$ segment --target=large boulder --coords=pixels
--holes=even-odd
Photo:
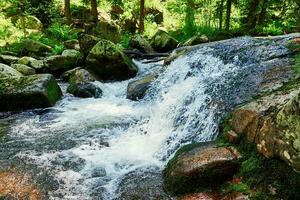
[[[96,98],[100,98],[102,95],[102,89],[93,83],[96,79],[86,70],[81,68],[75,68],[75,69],[67,71],[61,76],[64,81],[69,82],[70,85],[68,86],[67,91],[68,93],[72,94],[77,97],[84,98],[89,98],[93,97]]]
[[[269,93],[238,108],[232,112],[229,120],[229,124],[232,129],[239,137],[244,136],[247,140],[248,143],[254,144],[259,152],[268,158],[278,157],[282,159],[296,171],[300,171],[300,112],[300,93],[299,88],[300,84],[299,80],[292,80],[281,87],[274,92]]]
[[[7,65],[3,64],[0,63],[0,79],[5,78],[18,78],[24,75],[21,74],[21,73]]]
[[[83,57],[81,53],[79,51],[75,50],[68,49],[64,51],[63,51],[62,55],[60,55],[50,56],[45,59],[45,64],[48,72],[56,74],[62,73],[73,68],[74,68],[79,65],[82,61]]]
[[[90,52],[86,60],[87,69],[96,75],[103,80],[124,80],[135,76],[138,70],[131,60],[124,54],[121,47],[109,41],[105,40],[100,40],[93,48]]]
[[[34,69],[39,72],[42,72],[43,71],[45,66],[44,67],[44,63],[43,60],[38,60],[34,58],[25,56],[25,57],[20,58],[17,63],[19,64],[26,65]]]
[[[35,69],[32,68],[27,66],[28,65],[17,64],[13,64],[10,66],[24,75],[32,75],[36,73]]]
[[[38,108],[43,108],[52,106],[61,98],[62,94],[61,90],[53,76],[49,74],[42,74],[38,75],[25,76],[18,78],[6,78],[0,79],[0,111],[9,111],[29,109]]]
[[[18,57],[10,55],[0,55],[0,62],[5,64],[10,65],[17,62],[19,59]]]
[[[205,144],[201,143],[199,144],[194,144],[186,146],[179,150],[177,152],[174,158],[168,162],[167,167],[164,171],[165,182],[165,186],[167,190],[174,194],[182,194],[195,191],[198,188],[202,187],[207,187],[216,186],[231,178],[237,171],[239,166],[238,162],[241,156],[237,150],[232,147],[215,147],[210,144]]]
[[[142,99],[145,95],[146,91],[147,91],[151,84],[156,78],[157,76],[154,74],[149,74],[137,80],[132,81],[128,84],[127,91],[127,98],[133,100],[137,100]]]
[[[85,34],[81,34],[78,39],[79,41],[79,43],[80,49],[85,56],[87,56],[91,50],[101,39],[97,37],[91,35]]]
[[[50,53],[52,52],[52,48],[49,46],[37,41],[29,39],[26,39],[24,42],[24,47],[27,51],[38,55],[42,55],[46,53]]]
[[[154,53],[154,51],[147,39],[143,37],[140,35],[136,35],[132,37],[129,42],[129,47],[135,49],[136,49],[143,53]]]
[[[94,35],[97,37],[111,41],[115,43],[121,42],[120,41],[121,37],[119,27],[113,22],[115,21],[109,20],[102,20],[98,22],[97,22],[96,26],[92,28],[92,35]]]
[[[178,41],[167,33],[166,31],[162,29],[158,29],[158,30],[154,35],[151,40],[151,45],[155,51],[160,52],[167,52],[172,50],[176,48],[178,44]]]

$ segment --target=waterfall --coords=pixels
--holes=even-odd
[[[66,95],[54,108],[38,112],[34,111],[21,113],[15,116],[15,120],[10,133],[11,140],[0,147],[8,149],[19,148],[19,150],[9,154],[15,160],[21,161],[27,165],[33,166],[35,175],[44,180],[52,180],[53,183],[48,193],[49,199],[102,199],[112,199],[118,196],[117,190],[120,182],[125,175],[138,169],[146,169],[154,166],[161,170],[179,147],[189,143],[214,140],[217,136],[219,122],[230,109],[248,99],[254,94],[261,79],[261,74],[272,65],[268,63],[268,58],[287,54],[287,49],[281,45],[246,37],[235,40],[200,46],[176,59],[168,66],[162,66],[161,62],[146,64],[136,61],[140,69],[140,73],[136,79],[154,71],[158,73],[158,77],[151,85],[144,99],[137,102],[126,99],[126,87],[131,80],[121,82],[107,83],[94,82],[103,89],[103,97],[98,99],[80,99]],[[266,46],[261,50],[262,43]]]

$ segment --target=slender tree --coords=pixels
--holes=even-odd
[[[184,32],[189,35],[191,35],[195,33],[196,29],[195,19],[195,15],[194,4],[195,4],[194,0],[186,0],[185,22],[184,27]]]
[[[260,0],[251,0],[249,7],[249,10],[247,18],[247,28],[252,29],[254,29],[256,27],[257,23],[257,14],[259,6]]]
[[[298,13],[296,14],[298,14],[297,19],[298,17],[297,22],[297,26],[299,33],[300,31],[300,1],[297,1],[298,10],[297,8]]]
[[[144,32],[144,26],[145,10],[145,0],[140,0],[140,12],[139,27],[139,32],[142,33]]]
[[[257,24],[259,25],[263,25],[264,24],[267,13],[268,1],[269,0],[260,0],[262,1],[261,4],[261,9],[258,16],[258,20]]]
[[[232,0],[227,0],[226,11],[226,30],[229,31],[230,29],[231,12],[232,4]]]
[[[71,13],[70,4],[70,0],[65,0],[64,3],[64,10],[66,19],[68,24],[72,23],[71,22]]]
[[[220,1],[219,10],[219,30],[222,30],[223,26],[222,28],[223,22],[223,16],[224,4],[224,0],[222,0]]]
[[[91,13],[94,21],[98,21],[98,15],[97,4],[97,0],[91,0]]]

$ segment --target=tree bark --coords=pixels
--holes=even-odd
[[[97,0],[91,0],[91,12],[93,19],[93,21],[98,21],[98,15],[97,4]]]
[[[247,18],[247,28],[252,29],[254,29],[256,27],[257,23],[257,12],[259,5],[260,0],[252,0],[250,3],[249,12]]]
[[[65,3],[64,6],[64,10],[66,19],[68,24],[72,23],[71,22],[71,13],[70,4],[70,0],[65,0],[64,3]]]
[[[140,0],[140,12],[139,27],[139,32],[142,33],[143,33],[145,28],[144,26],[145,10],[145,0]]]
[[[221,0],[220,4],[220,8],[218,9],[220,9],[219,16],[219,30],[222,30],[223,26],[222,28],[223,22],[223,14],[224,4],[224,0]]]
[[[297,23],[297,28],[300,33],[300,2],[298,2],[297,4],[298,6],[298,10],[297,8],[298,12],[298,16]]]
[[[261,0],[263,1],[262,3],[261,10],[258,17],[258,25],[262,25],[264,24],[267,12],[268,0]]]
[[[227,6],[226,11],[226,31],[229,31],[230,29],[231,12],[232,4],[232,0],[227,0],[227,3],[226,8]]]

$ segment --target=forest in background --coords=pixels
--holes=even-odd
[[[57,53],[62,52],[64,47],[59,42],[77,38],[78,33],[91,27],[95,26],[95,21],[105,21],[116,26],[120,34],[120,40],[116,41],[126,47],[131,36],[137,33],[143,34],[146,38],[151,38],[159,27],[163,27],[170,34],[180,42],[186,40],[195,35],[204,35],[208,37],[210,41],[224,39],[244,35],[264,36],[271,35],[279,35],[299,31],[300,29],[300,0],[214,0],[103,0],[99,1],[95,0],[4,0],[0,2],[0,45],[4,50],[8,45],[11,50],[18,50],[18,43],[25,38],[29,38],[38,40],[53,47]],[[42,28],[38,31],[26,27],[29,23],[33,23],[29,26],[40,26],[35,22],[29,21],[28,16],[33,16],[39,19]]]

